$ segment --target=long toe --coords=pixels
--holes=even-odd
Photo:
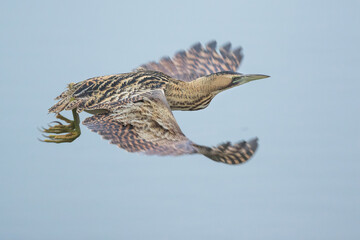
[[[74,126],[69,124],[70,125],[60,125],[50,126],[49,124],[49,128],[42,128],[42,132],[49,133],[57,133],[55,134],[64,133],[68,133],[74,130],[75,128]]]
[[[56,117],[57,118],[62,120],[68,123],[73,123],[73,121],[65,117],[60,114],[57,114]]]
[[[60,143],[67,142],[71,142],[75,140],[76,138],[80,136],[80,133],[76,131],[73,131],[67,134],[61,135],[44,135],[42,136],[46,139],[45,140],[40,140],[44,142]]]

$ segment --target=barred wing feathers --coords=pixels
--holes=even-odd
[[[112,110],[108,113],[95,115],[84,120],[83,124],[93,131],[98,133],[105,139],[110,140],[110,143],[115,144],[124,149],[130,152],[141,152],[146,154],[169,155],[178,155],[200,153],[215,161],[230,164],[238,164],[248,161],[257,149],[257,138],[248,142],[243,141],[235,144],[227,143],[219,145],[216,147],[209,147],[196,144],[191,141],[183,134],[174,117],[166,101],[163,90],[154,90],[135,98],[131,101],[122,101],[120,105],[115,107],[111,105]]]
[[[146,154],[169,155],[177,155],[195,153],[195,149],[192,145],[191,141],[182,133],[173,115],[168,106],[162,90],[155,90],[141,96],[141,100],[139,100],[120,105],[109,113],[105,114],[95,115],[84,120],[83,124],[93,131],[103,136],[104,139],[110,140],[110,143],[115,144],[124,149],[130,152],[142,152]]]
[[[220,54],[216,49],[216,41],[211,41],[204,47],[199,43],[192,46],[189,50],[178,52],[172,59],[168,57],[164,57],[158,62],[150,62],[141,66],[135,70],[137,71],[148,70],[160,71],[176,79],[188,82],[196,79],[196,78],[218,72],[227,71],[236,72],[243,58],[242,49],[238,48],[232,50],[231,43],[228,43],[219,48]]]

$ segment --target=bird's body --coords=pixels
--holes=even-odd
[[[69,84],[68,89],[56,98],[58,102],[48,111],[58,114],[59,118],[69,122],[71,126],[59,124],[43,131],[50,133],[70,133],[66,135],[50,135],[48,142],[69,142],[80,136],[80,128],[76,129],[78,124],[64,118],[59,113],[64,110],[72,110],[76,121],[78,113],[85,111],[95,115],[84,120],[83,124],[120,147],[132,152],[143,152],[148,154],[173,155],[200,153],[216,161],[232,164],[244,162],[251,157],[258,145],[255,139],[248,143],[244,141],[233,145],[229,143],[210,148],[193,143],[183,134],[170,110],[184,110],[191,111],[206,108],[215,95],[222,91],[249,81],[267,77],[263,75],[245,75],[234,72],[240,63],[242,56],[238,50],[230,51],[229,47],[220,48],[221,55],[216,52],[214,43],[209,43],[204,50],[201,46],[196,45],[187,52],[180,52],[172,59],[164,58],[158,63],[153,62],[140,67],[133,72],[92,78],[81,82]]]
[[[68,89],[55,99],[60,99],[59,103],[50,108],[49,112],[58,113],[64,110],[71,110],[76,108],[78,113],[84,110],[90,112],[96,110],[100,110],[102,105],[110,107],[111,103],[115,103],[138,96],[144,93],[155,90],[160,90],[164,91],[165,96],[171,110],[176,110],[191,111],[203,109],[207,107],[211,101],[220,90],[214,91],[218,86],[209,84],[209,82],[199,79],[189,82],[177,80],[161,72],[148,71],[141,71],[91,78],[75,84],[70,84]]]

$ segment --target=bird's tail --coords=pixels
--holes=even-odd
[[[69,101],[69,100],[65,98],[66,99],[62,99],[59,101],[54,105],[50,108],[49,108],[48,112],[51,113],[51,112],[54,113],[58,113],[64,110],[67,105],[68,105]]]
[[[230,142],[225,143],[212,148],[195,144],[192,145],[197,149],[198,153],[200,153],[213,160],[218,162],[222,162],[228,164],[238,164],[243,163],[250,159],[255,152],[258,146],[257,138],[255,138],[248,141],[249,142],[243,141],[235,144],[231,144]]]
[[[60,100],[47,111],[50,113],[58,113],[64,110],[71,110],[79,106],[79,101],[74,99],[73,95],[77,88],[76,89],[76,84],[72,83],[71,82],[68,86],[68,89],[66,90],[57,97],[56,96],[55,100]]]

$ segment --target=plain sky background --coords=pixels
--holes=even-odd
[[[0,240],[89,239],[312,239],[360,239],[360,95],[359,69],[360,65],[360,1],[278,0],[274,1],[124,1],[24,1],[5,0],[0,2],[0,127]],[[218,95],[206,110],[194,112],[174,112],[180,127],[191,140],[201,144],[215,145],[227,140],[236,141],[257,136],[260,144],[258,151],[248,164],[231,166],[214,162],[200,155],[176,157],[152,157],[124,152],[82,126],[82,136],[71,144],[45,144],[36,140],[42,135],[36,129],[54,120],[54,115],[47,115],[47,109],[55,103],[54,98],[65,89],[67,84],[96,76],[130,71],[139,65],[186,48],[199,41],[204,43],[216,39],[220,45],[228,41],[243,47],[245,56],[239,72],[269,74],[271,78],[250,83]],[[88,115],[81,114],[82,120]]]

